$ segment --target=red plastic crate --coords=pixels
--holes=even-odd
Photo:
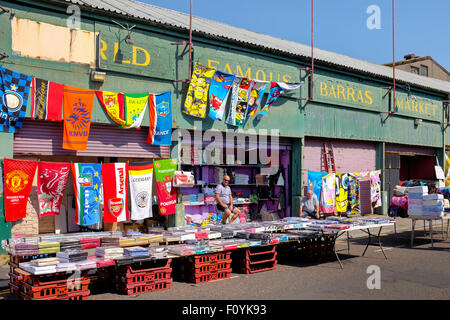
[[[10,269],[10,273],[16,273],[15,269],[18,268],[18,264],[16,264],[12,262],[9,263]]]
[[[20,287],[11,283],[8,283],[8,285],[10,288],[10,294],[18,298],[21,298],[21,291]]]
[[[63,272],[61,273],[57,273],[41,275],[31,275],[24,279],[24,282],[31,286],[41,286],[58,285],[62,285],[67,283],[67,281],[72,274],[72,273]],[[73,281],[86,280],[89,278],[87,277],[88,271],[81,271],[79,278],[70,279]]]
[[[23,276],[15,273],[11,273],[10,271],[9,275],[10,279],[10,283],[15,285],[16,286],[22,286]]]
[[[61,296],[74,293],[78,293],[83,291],[87,291],[90,281],[89,279],[87,280],[75,281],[58,285],[54,285],[34,286],[27,284],[29,283],[24,283],[22,289],[24,294],[34,299],[46,298],[50,297]]]
[[[119,272],[122,273],[128,273],[130,274],[156,271],[165,269],[170,268],[171,263],[172,259],[168,258],[169,259],[162,259],[143,262],[142,263],[142,264],[137,263],[133,263],[129,265],[119,267]]]
[[[232,269],[230,268],[231,269],[212,272],[208,273],[191,275],[189,279],[189,281],[197,284],[198,283],[202,283],[217,280],[229,278],[231,274]]]
[[[61,296],[57,296],[40,298],[33,298],[23,293],[21,294],[21,298],[25,300],[38,300],[36,301],[45,300],[88,300],[89,294],[90,296],[90,291],[88,290],[86,291],[79,292],[75,293],[67,294]]]
[[[261,272],[268,271],[276,269],[277,261],[275,260],[273,261],[269,261],[264,263],[253,265],[247,265],[241,269],[241,273],[250,274]]]
[[[217,253],[212,253],[199,255],[191,256],[188,257],[188,261],[197,265],[201,264],[212,263],[221,261],[228,260],[231,258],[231,252],[219,252]]]
[[[190,270],[194,272],[196,274],[204,273],[208,273],[218,271],[226,270],[231,268],[231,264],[232,260],[230,259],[228,260],[220,261],[212,263],[202,264],[197,265],[191,264],[191,266]]]
[[[274,253],[269,253],[252,256],[247,256],[249,255],[244,256],[243,255],[241,260],[247,263],[251,263],[252,264],[256,263],[260,263],[268,261],[272,261],[276,259],[277,255],[277,252],[272,252]]]
[[[276,251],[276,246],[274,245],[272,246],[268,246],[250,247],[246,249],[245,250],[247,255],[252,256],[263,254],[272,253]]]
[[[144,272],[140,273],[128,274],[128,273],[120,276],[120,279],[122,283],[131,284],[141,284],[148,283],[152,281],[158,281],[167,280],[171,278],[172,268],[166,268],[166,269],[154,271],[152,272]]]
[[[151,283],[143,284],[139,284],[123,286],[119,286],[119,290],[123,293],[127,295],[135,295],[156,291],[158,291],[170,289],[172,281],[172,279],[161,281],[156,281]]]

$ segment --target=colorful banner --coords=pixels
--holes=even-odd
[[[149,163],[130,163],[128,167],[129,183],[130,187],[131,209],[131,220],[140,220],[152,217],[152,196],[153,174],[153,164]]]
[[[352,173],[349,173],[348,176],[348,204],[347,215],[353,215],[358,214],[360,213],[359,192],[359,182],[357,178],[357,176]]]
[[[91,225],[99,223],[99,211],[101,183],[102,182],[101,167],[101,163],[76,163],[71,165],[74,188],[76,203],[76,210],[75,223],[82,226]]]
[[[32,77],[25,74],[20,73],[4,68],[0,66],[0,132],[5,132],[14,133],[16,128],[21,128],[24,119],[26,115],[27,102],[32,80]]]
[[[196,63],[189,86],[185,102],[181,112],[195,117],[204,118],[206,117],[206,113],[208,94],[209,87],[213,76],[215,72],[214,68],[204,66],[198,63]]]
[[[336,211],[339,213],[345,213],[347,212],[348,204],[348,187],[349,183],[348,174],[335,174],[336,180],[335,187],[336,195],[335,199],[336,203]]]
[[[301,83],[293,84],[289,84],[281,82],[275,83],[277,82],[271,82],[271,86],[269,91],[269,95],[266,102],[265,106],[261,109],[257,116],[258,119],[260,119],[266,114],[268,110],[271,106],[279,97],[282,93],[299,88],[301,85]]]
[[[96,91],[96,94],[101,105],[104,110],[110,119],[115,123],[121,127],[124,127],[126,123],[124,119],[124,95],[121,93],[105,91]]]
[[[225,109],[226,103],[230,90],[232,84],[236,76],[218,71],[216,71],[212,79],[209,91],[209,117],[214,120],[222,121],[223,116]]]
[[[313,195],[314,193],[319,201],[320,198],[322,183],[322,178],[328,174],[329,173],[313,171],[308,171],[308,184],[307,186],[308,190],[312,189],[313,193]]]
[[[38,174],[37,178],[39,210],[41,217],[49,215],[60,215],[60,208],[66,186],[67,181],[70,171],[70,163],[53,163],[40,161],[38,164]]]
[[[372,207],[375,208],[381,206],[381,170],[377,170],[375,171],[371,171],[370,173],[371,187],[371,199]]]
[[[330,214],[335,212],[336,205],[335,198],[335,192],[336,194],[335,187],[336,177],[335,173],[328,173],[322,178],[321,191],[321,196],[319,202],[319,208],[320,212],[326,213]]]
[[[142,121],[144,117],[146,107],[147,107],[149,95],[148,93],[125,93],[124,96],[125,105],[124,103],[125,125],[122,127],[127,129],[132,128],[140,128]]]
[[[127,163],[103,163],[101,168],[103,180],[103,186],[104,212],[103,221],[108,223],[128,221],[129,220],[128,201],[128,192]]]
[[[227,118],[225,122],[228,124],[235,126],[236,124],[236,111],[238,99],[239,89],[240,84],[243,79],[244,78],[238,77],[236,76],[232,84],[231,95],[231,101],[229,110]]]
[[[256,80],[252,80],[248,105],[248,116],[253,116],[257,113],[256,112],[260,107],[261,103],[265,90],[267,86],[267,82],[260,81]]]
[[[150,117],[149,134],[147,139],[147,143],[157,145],[171,145],[172,137],[172,123],[171,100],[171,92],[170,91],[157,95],[153,95],[151,94],[149,98],[150,102],[149,110],[152,109],[150,112]]]
[[[154,161],[154,166],[157,188],[159,211],[160,215],[166,215],[175,214],[176,210],[176,203],[177,195],[176,188],[172,186],[172,182],[174,173],[177,167],[177,163],[176,159],[166,159],[162,160]]]
[[[35,120],[62,121],[63,100],[64,94],[64,85],[60,84],[54,82],[33,77],[32,84],[32,105],[31,118]]]
[[[70,86],[64,86],[64,125],[63,148],[71,150],[86,150],[89,135],[94,97],[94,91]]]
[[[239,84],[237,98],[232,102],[236,102],[236,104],[232,104],[232,108],[230,108],[229,117],[228,115],[227,123],[234,126],[242,127],[244,126],[247,114],[247,110],[250,90],[249,91],[251,82],[248,78],[243,78]]]
[[[37,161],[33,161],[10,159],[4,158],[4,175],[5,215],[6,221],[15,221],[26,217],[27,204],[35,174],[37,165]]]

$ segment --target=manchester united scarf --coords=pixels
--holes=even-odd
[[[96,94],[101,105],[104,110],[110,119],[121,127],[125,127],[124,112],[124,94],[120,93],[105,91],[96,91]]]
[[[103,221],[107,223],[129,221],[128,200],[128,192],[127,163],[104,163],[102,166],[103,188],[104,210],[104,214]]]
[[[269,91],[269,95],[267,99],[266,103],[262,109],[260,111],[257,116],[258,119],[261,119],[267,112],[270,107],[279,97],[284,92],[296,89],[300,87],[302,83],[292,84],[285,83],[281,82],[271,82],[271,86]]]
[[[321,192],[320,196],[319,205],[320,212],[327,213],[334,213],[336,208],[335,203],[335,179],[336,181],[335,173],[327,173],[322,179]]]
[[[71,150],[86,150],[89,134],[93,104],[94,95],[94,91],[75,87],[64,86],[64,125],[63,148]]]
[[[150,94],[149,97],[149,132],[147,140],[147,143],[157,145],[171,145],[172,131],[172,123],[171,100],[171,92],[170,91],[157,95]]]
[[[223,116],[225,109],[226,103],[230,90],[231,86],[233,83],[235,76],[225,73],[218,71],[216,71],[212,79],[209,91],[209,117],[214,120],[222,121]]]
[[[32,187],[37,165],[37,161],[31,161],[10,159],[4,158],[4,177],[5,199],[5,213],[6,221],[14,221],[25,218],[26,216],[27,201]]]
[[[152,195],[153,173],[153,163],[130,163],[128,166],[128,172],[130,189],[131,209],[131,220],[140,220],[154,216],[152,215]]]
[[[231,95],[231,101],[229,110],[227,118],[225,122],[231,125],[236,126],[236,109],[238,100],[239,86],[243,78],[239,77],[236,76],[232,84]]]
[[[74,188],[76,203],[76,209],[75,224],[81,225],[83,226],[97,224],[99,221],[99,210],[101,183],[102,179],[101,172],[101,164],[97,163],[76,163],[71,165]]]
[[[260,108],[261,103],[265,90],[267,86],[267,82],[252,80],[248,104],[248,116],[253,116],[255,115],[258,108]]]
[[[173,187],[172,182],[174,173],[176,169],[177,163],[176,159],[166,159],[162,160],[154,161],[154,166],[157,188],[159,211],[160,215],[168,215],[175,214],[176,210],[176,196],[177,198],[176,188]]]
[[[147,107],[149,95],[148,93],[125,93],[124,97],[125,103],[124,111],[125,115],[125,124],[123,127],[127,129],[130,128],[140,128],[142,121],[144,117],[146,107]]]
[[[237,97],[235,97],[235,100],[232,100],[232,103],[227,121],[228,124],[235,126],[242,127],[244,126],[247,114],[248,102],[251,81],[247,78],[243,78],[240,83],[238,89]],[[233,116],[234,113],[234,118]]]
[[[60,208],[66,185],[68,176],[70,172],[70,163],[53,163],[40,161],[38,164],[38,174],[37,178],[38,190],[38,197],[40,217],[51,215],[59,215],[60,211]]]
[[[195,117],[204,118],[206,117],[206,113],[208,94],[209,87],[213,76],[215,72],[214,68],[204,66],[198,63],[195,66],[191,79],[186,98],[182,111],[184,113]]]
[[[5,132],[14,133],[16,128],[21,128],[23,120],[26,115],[27,102],[32,80],[31,76],[13,71],[0,66],[0,132]]]
[[[31,118],[35,120],[62,121],[63,98],[64,94],[64,85],[49,81],[33,77],[32,84],[32,105]]]

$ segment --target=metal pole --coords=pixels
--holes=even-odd
[[[392,36],[393,42],[393,112],[396,112],[396,84],[395,65],[395,0],[392,0],[392,26],[393,38]]]
[[[189,43],[189,81],[191,78],[192,58],[192,14],[193,0],[190,0],[190,26]]]
[[[312,21],[311,34],[311,55],[312,61],[311,66],[312,70],[311,75],[311,100],[314,100],[314,0],[311,0],[311,17]]]

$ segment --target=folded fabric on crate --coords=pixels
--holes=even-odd
[[[424,212],[431,211],[436,211],[440,212],[444,211],[443,205],[435,205],[433,206],[423,206],[423,210]]]
[[[90,269],[94,269],[97,268],[97,264],[95,260],[91,259],[87,259],[82,261],[76,262],[77,269],[82,270]]]
[[[24,262],[26,263],[19,263],[19,268],[25,271],[35,275],[44,274],[55,273],[56,271],[56,265],[46,266],[37,266],[30,263],[28,262]]]
[[[56,265],[56,271],[59,272],[67,272],[74,271],[78,268],[77,267],[75,263],[58,263],[60,264]]]
[[[411,193],[422,194],[427,194],[428,192],[428,187],[426,186],[415,186],[413,187],[407,187],[408,195]]]
[[[26,250],[20,249],[22,250],[15,250],[15,254],[18,255],[37,255],[39,254],[39,250]]]
[[[424,207],[427,206],[442,206],[444,205],[444,201],[442,200],[424,200],[422,204]]]
[[[149,256],[149,252],[148,249],[142,247],[134,246],[136,247],[131,247],[124,249],[124,254],[128,256],[136,257],[137,256]]]
[[[444,198],[445,197],[441,194],[427,194],[429,195],[424,195],[423,198],[424,201],[433,200],[443,200]]]
[[[423,197],[424,195],[420,193],[408,193],[408,198],[411,199],[423,199]]]
[[[58,248],[60,247],[60,243],[58,242],[39,242],[38,247],[39,249],[54,248],[58,247]]]
[[[422,210],[423,205],[421,204],[409,204],[408,206],[408,210]]]
[[[37,244],[21,243],[16,243],[14,247],[17,250],[38,250],[39,248]]]
[[[440,217],[443,216],[444,212],[445,211],[424,211],[424,216],[436,217]]]
[[[413,205],[421,205],[423,204],[423,200],[421,199],[410,198],[408,201],[408,206]]]
[[[40,259],[36,259],[31,261],[31,264],[37,266],[50,266],[59,264],[59,262],[60,262],[58,258],[42,258]]]
[[[424,214],[422,210],[415,210],[409,209],[408,211],[408,215],[411,216],[423,216]]]

